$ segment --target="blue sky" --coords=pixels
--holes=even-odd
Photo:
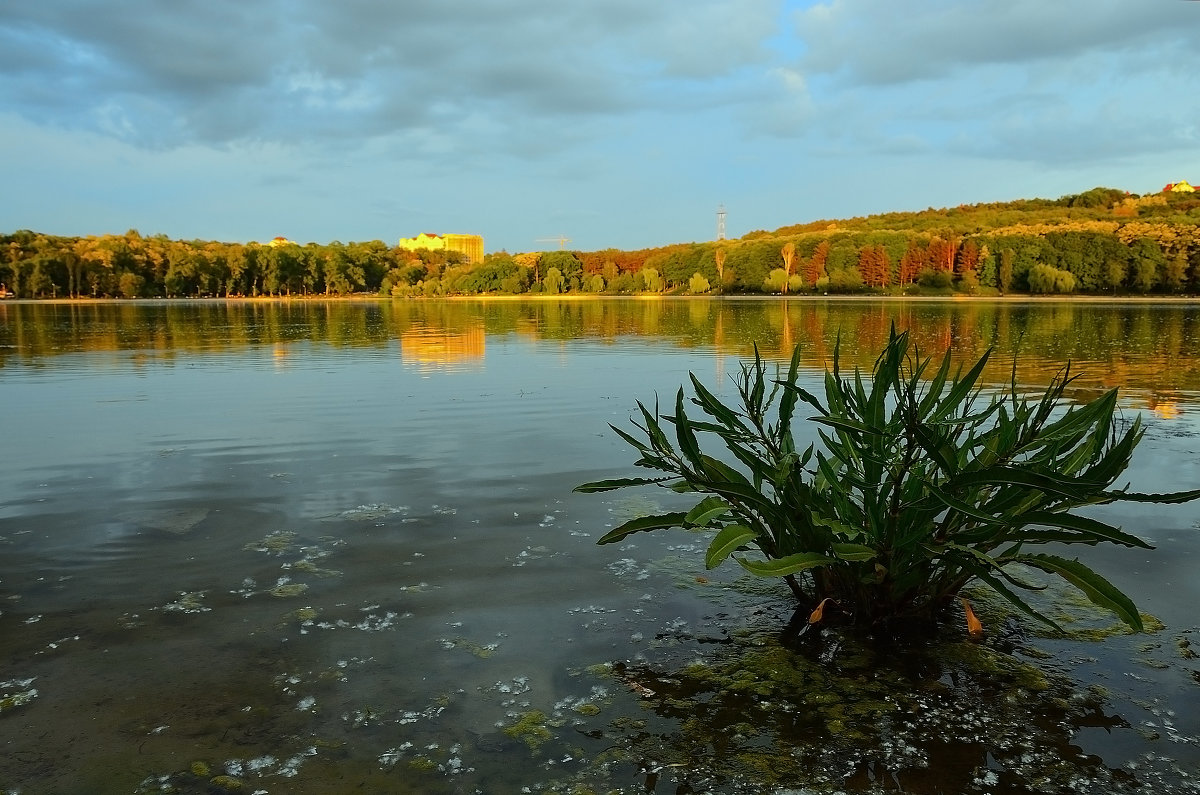
[[[827,0],[821,3],[766,0],[232,0],[5,0],[0,10],[0,233],[24,228],[61,235],[139,232],[224,241],[267,240],[279,234],[301,242],[394,240],[424,231],[482,233],[488,250],[526,251],[557,246],[537,239],[567,235],[577,249],[637,248],[715,238],[717,207],[726,206],[728,236],[817,219],[1038,196],[1052,198],[1102,185],[1149,193],[1179,179],[1200,180],[1200,3],[1187,0]]]

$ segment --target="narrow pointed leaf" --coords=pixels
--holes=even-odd
[[[736,524],[723,528],[711,541],[706,553],[705,564],[707,569],[713,569],[722,563],[734,552],[755,540],[758,534],[752,529],[744,525]]]
[[[878,555],[874,548],[862,544],[846,543],[834,543],[832,549],[835,557],[843,561],[856,562],[861,562],[873,559]]]
[[[973,576],[984,582],[1011,604],[1032,617],[1046,624],[1062,634],[1066,634],[1064,630],[1055,622],[1032,607],[1014,591],[1008,587],[1004,581],[982,567],[972,571]]]
[[[679,527],[682,527],[686,515],[681,512],[635,518],[608,532],[598,540],[597,544],[606,544],[620,541],[632,533]]]
[[[1165,504],[1174,504],[1188,502],[1200,498],[1200,490],[1194,490],[1181,492],[1161,493],[1137,493],[1120,490],[1103,493],[1107,501],[1120,501],[1141,502]]]
[[[714,519],[730,512],[730,506],[722,499],[718,497],[707,497],[686,513],[684,522],[686,526],[705,527]]]
[[[1056,527],[1075,531],[1082,535],[1075,538],[1082,540],[1081,536],[1093,539],[1091,543],[1105,541],[1126,546],[1153,549],[1154,547],[1143,540],[1106,523],[1091,518],[1068,513],[1037,511],[1024,514],[1021,518],[1028,523]]]
[[[1061,576],[1085,594],[1094,604],[1112,611],[1125,623],[1137,632],[1143,631],[1143,625],[1137,609],[1131,599],[1105,579],[1081,562],[1045,554],[1017,555],[1013,559],[1047,572]]]
[[[576,486],[572,491],[583,493],[592,493],[608,491],[631,486],[652,485],[657,485],[676,478],[672,477],[650,478],[626,478],[595,481]]]
[[[735,560],[751,573],[761,577],[781,577],[807,570],[836,563],[834,559],[817,553],[800,553],[766,561],[750,560],[735,556]]]

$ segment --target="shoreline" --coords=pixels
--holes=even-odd
[[[810,295],[770,295],[756,294],[734,295],[631,294],[627,295],[568,294],[528,294],[500,294],[458,295],[428,297],[395,297],[370,294],[285,296],[178,297],[128,298],[7,298],[0,301],[0,308],[9,305],[58,305],[230,303],[277,303],[431,301],[599,301],[618,300],[651,301],[672,300],[822,302],[910,302],[933,303],[961,302],[1002,303],[1076,303],[1200,305],[1200,295],[1116,296],[1086,295],[1008,295],[978,296],[957,294],[940,296],[918,295]]]

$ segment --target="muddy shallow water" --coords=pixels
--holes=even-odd
[[[867,356],[894,318],[928,346],[1021,351],[1019,378],[1035,384],[1069,355],[1083,372],[1078,397],[1118,384],[1149,427],[1128,479],[1142,490],[1192,489],[1200,479],[1200,347],[1194,308],[677,301],[353,303],[0,304],[0,790],[25,793],[638,792],[1200,792],[1200,536],[1195,505],[1098,508],[1157,546],[1155,550],[1074,550],[1134,596],[1156,630],[1138,637],[1112,631],[1114,620],[1064,595],[1073,638],[1051,637],[980,598],[989,640],[971,645],[954,626],[927,651],[860,647],[850,636],[787,638],[788,594],[772,584],[702,567],[705,539],[681,533],[597,548],[594,540],[623,519],[673,505],[669,492],[573,495],[577,483],[631,472],[632,455],[606,424],[626,425],[635,401],[669,400],[690,371],[727,398],[730,378],[756,341],[768,357],[804,343],[816,375],[840,329],[847,354]]]

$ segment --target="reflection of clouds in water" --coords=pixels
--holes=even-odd
[[[402,363],[395,336],[415,313],[436,314],[431,307],[387,306],[385,323],[359,339],[327,341],[316,326],[253,330],[267,345],[226,342],[219,356],[201,346],[203,335],[133,339],[135,345],[170,347],[173,357],[147,358],[136,369],[89,354],[32,353],[40,369],[6,362],[4,388],[25,391],[9,408],[6,448],[30,453],[31,468],[15,453],[0,482],[28,499],[3,506],[4,586],[21,590],[20,613],[4,604],[14,646],[30,663],[4,677],[40,678],[5,695],[38,687],[96,723],[98,744],[128,725],[152,727],[164,717],[139,713],[139,704],[170,707],[172,728],[155,737],[157,758],[184,759],[197,741],[211,743],[214,771],[222,758],[241,763],[248,791],[279,787],[274,771],[305,754],[314,738],[345,736],[345,744],[298,770],[310,790],[326,784],[330,769],[368,777],[390,762],[427,789],[480,788],[499,774],[542,791],[629,786],[629,766],[603,768],[607,748],[646,736],[648,754],[685,728],[674,717],[650,714],[641,692],[611,674],[612,660],[642,660],[674,680],[691,664],[713,669],[754,610],[778,597],[779,583],[738,576],[739,568],[703,571],[704,535],[643,533],[625,545],[599,548],[575,534],[662,511],[675,497],[661,489],[583,504],[568,494],[573,486],[630,461],[604,424],[624,426],[636,399],[670,398],[689,370],[711,371],[717,346],[731,371],[756,339],[782,349],[781,322],[814,359],[839,327],[846,329],[845,348],[873,361],[872,334],[887,331],[886,313],[850,339],[860,307],[794,301],[786,318],[770,301],[714,303],[708,319],[663,301],[639,315],[613,300],[579,308],[450,306],[433,326],[460,329],[473,318],[486,317],[488,369],[442,378]],[[1178,793],[1184,778],[1167,772],[1196,761],[1197,720],[1186,711],[1198,666],[1176,653],[1176,629],[1157,635],[1051,647],[1044,666],[1071,671],[1076,691],[1101,680],[1133,728],[1112,728],[1113,746],[1095,750],[1093,730],[1080,732],[1080,747],[1116,768],[1131,760],[1142,786]],[[1149,394],[1179,409],[1172,420],[1146,410],[1148,436],[1128,475],[1135,487],[1193,480],[1192,424],[1188,336],[1164,359],[1164,337],[1135,337],[1074,367],[1086,375],[1111,372],[1135,412]],[[1128,511],[1127,531],[1161,539],[1161,551],[1102,568],[1169,624],[1191,626],[1193,516]],[[991,715],[986,704],[958,722],[953,693],[921,695],[929,721],[886,724],[888,749],[872,763],[918,761],[926,746],[966,757]],[[775,742],[771,720],[801,715],[749,698],[712,722],[729,758],[699,760],[692,787],[715,780],[730,757]],[[1058,312],[1053,331],[1028,330],[1018,378],[1032,384],[1090,342],[1086,326]],[[981,306],[921,315],[933,341],[970,333],[1011,340],[992,327],[1015,312]],[[26,588],[29,552],[56,564],[87,556],[87,597],[52,579]],[[41,697],[21,709],[46,739],[12,742],[24,758],[35,758],[75,736],[41,713],[50,703]],[[816,771],[869,759],[863,751],[803,737],[797,752],[826,753]],[[53,433],[73,406],[96,411],[97,436]],[[290,345],[285,371],[271,372],[271,334],[311,335],[312,343]],[[536,755],[505,730],[525,719],[553,736]],[[170,618],[147,605],[186,601],[180,591],[214,612]],[[98,537],[144,530],[140,543],[86,555]],[[1025,732],[1039,716],[1026,698],[1004,726]],[[282,575],[310,589],[289,601],[269,596]],[[96,692],[119,689],[137,698],[92,711]],[[562,335],[552,346],[508,336],[511,316],[538,339]],[[88,643],[61,643],[81,630],[107,638],[104,657]],[[1008,380],[1011,352],[994,354],[998,384]],[[663,696],[676,686],[647,676],[636,683]],[[270,681],[283,670],[298,679],[283,696]],[[161,646],[202,649],[154,663]],[[31,343],[80,346],[51,330]],[[677,770],[654,756],[660,788]],[[702,325],[724,315],[723,343]],[[993,789],[984,769],[963,788]],[[1079,382],[1083,395],[1105,387],[1094,378]],[[145,394],[137,406],[103,400]],[[1125,642],[1162,646],[1126,654]],[[363,308],[349,305],[331,312],[349,318]],[[861,700],[843,699],[844,713],[861,707]],[[937,759],[919,775],[941,776]],[[250,761],[268,758],[274,763],[252,772]],[[371,663],[340,669],[357,654]],[[828,697],[825,682],[804,692]],[[172,762],[147,763],[160,776]],[[294,709],[311,696],[315,712]],[[148,683],[169,676],[163,692]],[[125,653],[123,668],[104,664]],[[1175,761],[1144,761],[1145,752]]]

